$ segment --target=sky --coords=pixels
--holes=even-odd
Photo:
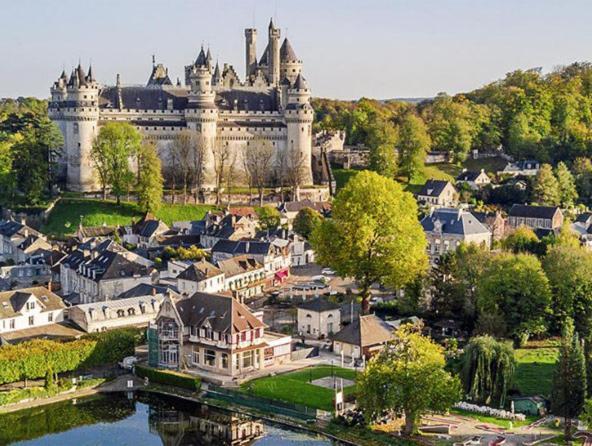
[[[289,39],[297,55],[304,63],[304,72],[314,96],[344,99],[377,98],[431,97],[442,91],[452,94],[473,89],[502,77],[509,71],[539,67],[546,71],[576,61],[592,60],[592,0],[218,0],[0,0],[0,97],[34,96],[47,98],[50,86],[64,67],[68,73],[80,60],[86,68],[91,61],[96,79],[102,84],[113,85],[118,72],[124,84],[144,84],[150,75],[152,55],[168,67],[171,78],[183,77],[183,67],[196,59],[201,43],[210,47],[214,58],[233,65],[240,76],[244,77],[244,27],[258,27],[258,52],[259,58],[267,42],[267,26],[271,17]]]

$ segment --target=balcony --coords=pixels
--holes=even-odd
[[[161,340],[177,340],[179,339],[179,335],[177,330],[162,330],[158,332],[158,338]]]

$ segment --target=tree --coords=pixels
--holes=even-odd
[[[569,207],[573,206],[578,198],[578,195],[576,187],[575,180],[573,176],[567,167],[564,162],[559,162],[556,168],[555,172],[560,194],[560,202],[563,207]]]
[[[120,204],[122,195],[126,192],[133,181],[134,176],[130,169],[129,164],[130,157],[136,155],[140,147],[142,138],[140,134],[135,127],[128,123],[118,122],[107,122],[100,130],[91,150],[91,158],[98,173],[103,193],[103,197],[105,200],[107,187],[110,187],[117,200],[117,204]]]
[[[464,394],[468,395],[469,399],[476,403],[503,408],[505,404],[507,393],[512,383],[516,363],[514,357],[514,352],[511,346],[504,342],[496,341],[492,336],[478,336],[470,339],[469,343],[465,346],[461,360],[462,367],[460,374],[464,389]]]
[[[238,179],[238,172],[236,166],[237,153],[233,151],[230,155],[228,159],[225,177],[225,185],[226,189],[227,201],[228,206],[230,206],[232,196],[233,186]]]
[[[525,226],[521,226],[517,228],[510,234],[502,240],[502,246],[505,250],[516,254],[519,253],[528,253],[537,254],[540,249],[540,242],[533,230]]]
[[[551,166],[548,164],[543,164],[538,171],[533,184],[533,198],[536,203],[545,206],[556,206],[560,205],[561,199],[561,192],[559,188],[559,184],[553,173]]]
[[[309,239],[315,227],[321,222],[323,218],[316,210],[306,207],[299,211],[294,219],[293,224],[293,228],[296,233],[300,235],[306,239]]]
[[[589,203],[592,199],[592,161],[588,158],[580,157],[575,160],[573,167],[577,191],[580,197],[585,203]]]
[[[566,439],[570,440],[573,434],[572,429],[572,419],[578,416],[583,409],[586,393],[586,373],[585,360],[581,344],[578,335],[574,332],[573,323],[568,320],[564,327],[558,359],[553,378],[553,384],[551,398],[551,406],[553,413],[564,418],[564,434]]]
[[[326,219],[313,230],[311,241],[317,255],[319,263],[327,265],[332,268],[342,277],[354,277],[360,288],[363,310],[367,313],[370,287],[374,283],[379,283],[397,290],[414,280],[427,269],[428,263],[426,251],[427,244],[423,230],[417,218],[417,205],[412,195],[404,191],[398,183],[373,172],[363,171],[352,178],[336,197],[333,206],[331,219]]]
[[[430,149],[431,141],[427,129],[422,119],[414,114],[409,113],[404,116],[402,121],[399,126],[399,136],[397,145],[399,152],[398,162],[399,166],[399,174],[406,176],[409,182],[415,177],[421,175],[423,171],[426,153]]]
[[[220,206],[221,200],[221,190],[224,183],[228,163],[231,157],[231,149],[229,145],[220,142],[212,146],[213,162],[216,191],[216,205]]]
[[[163,196],[163,180],[161,168],[161,162],[154,144],[150,143],[146,143],[141,146],[138,156],[139,160],[139,179],[137,187],[138,191],[138,202],[141,209],[148,212],[155,212],[160,208]]]
[[[397,141],[397,130],[391,122],[383,118],[373,118],[368,125],[367,132],[368,133],[366,142],[370,150],[369,157],[369,169],[380,174],[388,178],[394,178],[397,172],[397,155],[395,149]]]
[[[527,254],[500,254],[492,259],[491,263],[480,279],[477,291],[477,301],[479,316],[478,327],[480,333],[503,336],[512,336],[519,344],[523,344],[532,335],[539,335],[545,332],[547,327],[546,319],[551,301],[551,294],[548,280],[542,268],[539,260],[534,256]],[[497,331],[491,331],[491,327],[483,323],[492,318],[497,318]]]
[[[458,379],[445,371],[445,360],[442,348],[413,329],[412,325],[404,325],[394,332],[394,336],[375,357],[371,359],[357,380],[357,400],[367,419],[372,420],[378,417],[385,411],[403,412],[405,416],[404,434],[410,435],[416,432],[416,425],[422,414],[429,412],[444,412],[460,399],[460,384]]]
[[[249,187],[253,186],[257,189],[258,195],[259,206],[263,206],[263,194],[265,186],[269,182],[270,174],[273,158],[273,148],[269,140],[262,139],[254,139],[245,149],[243,155],[243,162],[249,185]]]
[[[259,227],[263,230],[271,230],[275,229],[280,225],[281,215],[278,209],[271,205],[267,205],[261,207],[257,209],[257,212],[259,220]]]
[[[285,175],[292,190],[292,200],[296,201],[300,201],[300,188],[302,185],[306,176],[307,163],[304,154],[296,150],[289,150],[287,154],[287,163]]]
[[[550,248],[542,263],[551,287],[553,298],[552,306],[556,332],[560,333],[568,320],[574,320],[575,329],[582,339],[589,339],[592,334],[592,253],[583,247],[575,246],[556,245]]]
[[[181,179],[181,184],[183,192],[183,203],[186,203],[187,199],[187,192],[191,170],[191,162],[194,143],[194,138],[190,131],[184,130],[175,136],[171,145],[170,146],[171,156],[174,160],[174,165],[178,172],[172,172],[175,176],[179,175]]]
[[[193,165],[193,177],[194,199],[197,204],[200,200],[200,193],[204,182],[206,158],[207,154],[207,141],[201,134],[192,139],[192,152],[190,157]]]

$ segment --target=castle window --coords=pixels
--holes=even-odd
[[[78,123],[74,123],[73,130],[74,134],[78,134],[79,132],[79,125]]]

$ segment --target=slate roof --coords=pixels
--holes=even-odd
[[[423,218],[421,222],[424,231],[429,232],[441,230],[442,233],[451,234],[465,235],[489,233],[488,228],[483,224],[470,212],[458,209],[444,208],[434,210],[430,215]]]
[[[334,341],[337,341],[362,347],[377,345],[384,343],[392,339],[393,335],[393,331],[391,327],[374,314],[361,316],[334,335]]]
[[[170,291],[178,292],[177,288],[171,285],[153,284],[140,283],[134,287],[122,293],[115,297],[115,299],[125,299],[133,297],[137,297],[146,296],[150,295],[157,294],[163,295]]]
[[[532,218],[547,219],[552,219],[556,213],[559,209],[558,207],[540,206],[534,206],[526,205],[514,204],[511,208],[509,212],[509,216],[514,217]]]
[[[235,257],[229,259],[218,261],[217,264],[220,272],[223,272],[227,278],[247,272],[257,270],[263,268],[263,265],[258,262],[253,258],[246,255],[243,255]]]
[[[341,305],[329,301],[329,300],[319,297],[314,299],[306,301],[296,307],[300,309],[319,313],[329,311],[340,309]]]
[[[297,61],[298,59],[288,39],[289,38],[285,38],[282,45],[280,49],[280,58],[281,62],[293,61]]]
[[[310,208],[324,214],[330,212],[331,208],[331,202],[314,202],[308,199],[298,201],[284,202],[280,204],[279,209],[282,212],[298,212],[305,208]]]
[[[259,241],[236,241],[223,239],[218,241],[212,248],[212,252],[219,252],[236,255],[246,254],[257,255],[268,255],[271,249],[271,243]]]
[[[198,282],[223,274],[223,272],[217,267],[211,263],[203,259],[192,263],[188,268],[183,271],[178,275],[178,279],[188,280],[191,281]]]
[[[178,300],[175,305],[184,325],[200,327],[208,322],[213,330],[228,334],[233,334],[252,329],[266,327],[263,323],[252,314],[248,308],[231,297],[217,294],[211,294],[198,292],[188,298]]]
[[[469,182],[477,180],[478,177],[483,173],[485,173],[481,170],[482,171],[471,171],[467,170],[467,171],[462,172],[457,176],[456,180],[458,181],[465,182]]]
[[[308,89],[308,85],[301,73],[299,73],[294,83],[293,88],[296,89],[303,90]]]
[[[446,187],[450,182],[443,180],[439,180],[429,179],[425,184],[421,190],[418,195],[422,196],[439,197],[443,192]]]
[[[38,287],[24,288],[23,289],[0,292],[0,318],[6,318],[19,316],[27,300],[33,295],[37,300],[39,304],[43,307],[43,311],[49,311],[63,309],[65,305],[60,297],[46,288],[39,286]]]
[[[83,272],[85,276],[97,281],[102,280],[139,276],[147,276],[149,271],[146,266],[128,259],[121,253],[107,250],[102,253],[82,266]],[[94,270],[94,276],[92,273]]]
[[[584,213],[578,215],[575,220],[576,223],[583,223],[588,224],[592,218],[592,213],[588,212],[584,212]]]

